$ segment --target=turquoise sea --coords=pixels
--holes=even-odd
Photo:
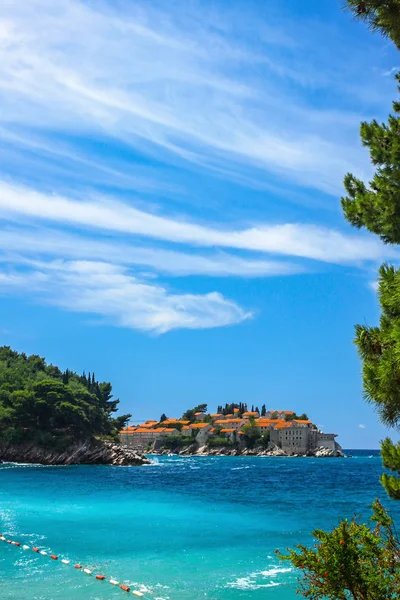
[[[378,480],[382,464],[376,451],[348,451],[354,458],[340,459],[221,457],[158,457],[150,467],[50,467],[6,464],[0,466],[0,533],[31,546],[36,545],[50,553],[54,553],[142,591],[148,599],[193,600],[205,598],[211,600],[292,600],[297,597],[295,591],[296,573],[280,562],[274,554],[276,548],[284,549],[298,542],[311,542],[310,532],[316,527],[329,528],[335,525],[340,517],[358,514],[368,518],[370,502],[379,495],[400,521],[400,503],[390,503],[382,492]],[[128,597],[123,591],[60,562],[4,543],[0,543],[0,600],[38,599],[86,599],[101,600]]]

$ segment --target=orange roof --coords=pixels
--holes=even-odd
[[[172,428],[174,427],[156,427],[158,428],[153,431],[158,431],[158,433],[162,432],[165,433],[169,433],[171,431],[177,431],[179,430]]]
[[[154,422],[147,422],[143,424],[138,425],[138,427],[145,428],[152,428],[159,422],[155,421],[152,421]]]
[[[235,415],[231,414],[226,414],[225,417],[232,417]]]
[[[294,411],[282,411],[286,414],[295,414]]]
[[[224,420],[219,420],[215,421],[215,423],[216,425],[221,424],[223,425],[229,423],[241,423],[243,420],[239,418],[235,419],[234,417],[234,419]]]
[[[159,424],[162,426],[166,424],[179,424],[186,425],[190,423],[190,421],[188,420],[169,419],[168,419],[165,421],[163,421]]]
[[[145,421],[146,425],[148,422],[148,424],[153,423],[158,423],[158,421],[154,420],[147,420]]]
[[[159,432],[159,430],[148,430],[150,429],[142,426],[138,427],[137,427],[133,433],[148,433],[153,434],[157,432]]]
[[[206,423],[201,423],[197,424],[191,424],[190,427],[193,428],[203,428],[208,426],[210,424]]]
[[[217,414],[212,414],[209,416],[214,417],[218,417],[223,416],[222,413],[215,413]]]
[[[215,432],[215,428],[213,427],[208,431],[211,433]]]
[[[189,426],[185,425],[186,426],[183,426],[182,430],[189,430]]]
[[[234,408],[233,411],[234,413],[238,413],[239,411],[239,409],[238,408]]]
[[[197,412],[196,411],[195,416],[203,415],[205,413],[201,412]]]
[[[240,431],[237,433],[240,435],[245,435],[244,432]]]
[[[235,432],[235,429],[231,429],[227,428],[225,429],[221,429],[221,433],[228,433],[228,432],[230,433]]]
[[[294,420],[293,422],[301,424],[312,424],[312,421],[308,420]]]
[[[243,412],[243,416],[250,416],[259,415],[259,413],[255,411],[248,411],[244,413]]]
[[[279,429],[288,428],[292,427],[292,423],[290,422],[283,422],[285,423],[280,423],[275,426],[275,429]]]

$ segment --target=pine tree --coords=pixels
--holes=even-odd
[[[363,227],[376,234],[386,243],[400,244],[400,196],[398,192],[400,184],[400,102],[393,102],[395,116],[390,116],[387,124],[379,124],[375,121],[361,124],[361,137],[363,144],[369,148],[372,162],[377,168],[371,182],[367,185],[352,175],[347,173],[344,181],[348,196],[342,199],[342,204],[346,218],[354,226],[358,228]],[[383,423],[390,426],[397,426],[400,421],[400,270],[385,264],[379,269],[378,292],[381,309],[380,327],[357,325],[355,340],[363,365],[363,382],[365,399],[375,406]],[[400,461],[396,461],[396,448],[388,438],[382,446],[382,456],[384,461],[393,471],[400,472]],[[396,482],[396,477],[384,475],[381,480],[388,494],[392,497],[400,497],[400,482]],[[400,83],[400,73],[396,78]]]
[[[400,50],[400,0],[347,0],[347,9],[353,13],[357,19],[364,21],[373,32],[377,31],[386,37],[390,37]]]
[[[265,416],[266,414],[266,406],[264,403],[262,406],[261,412],[261,416]]]

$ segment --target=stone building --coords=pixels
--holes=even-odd
[[[156,442],[156,446],[162,443],[168,435],[178,435],[178,430],[173,428],[165,428],[151,429],[142,427],[132,428],[134,427],[120,431],[120,439],[121,443],[142,452],[145,451],[149,444]]]
[[[294,420],[294,421],[276,425],[271,431],[270,436],[270,441],[275,444],[288,454],[307,454],[307,452],[322,447],[332,450],[336,450],[336,444],[335,440],[336,434],[329,434],[318,431],[311,421],[306,421]]]

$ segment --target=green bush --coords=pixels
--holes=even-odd
[[[233,442],[229,439],[221,436],[222,437],[215,437],[211,438],[207,441],[207,445],[212,448],[213,447],[219,447],[224,446],[222,447],[230,446],[234,446]]]
[[[163,444],[163,447],[169,449],[175,449],[180,448],[189,443],[187,436],[179,435],[168,435],[165,440]]]
[[[289,555],[280,555],[281,560],[290,561],[302,574],[298,593],[312,600],[381,600],[398,599],[400,595],[400,571],[398,567],[400,555],[400,544],[395,532],[393,522],[379,502],[375,501],[373,505],[373,514],[371,519],[375,524],[373,530],[365,524],[359,524],[355,519],[342,521],[330,532],[319,530],[313,532],[316,543],[312,549],[300,544],[296,549],[289,550]]]

